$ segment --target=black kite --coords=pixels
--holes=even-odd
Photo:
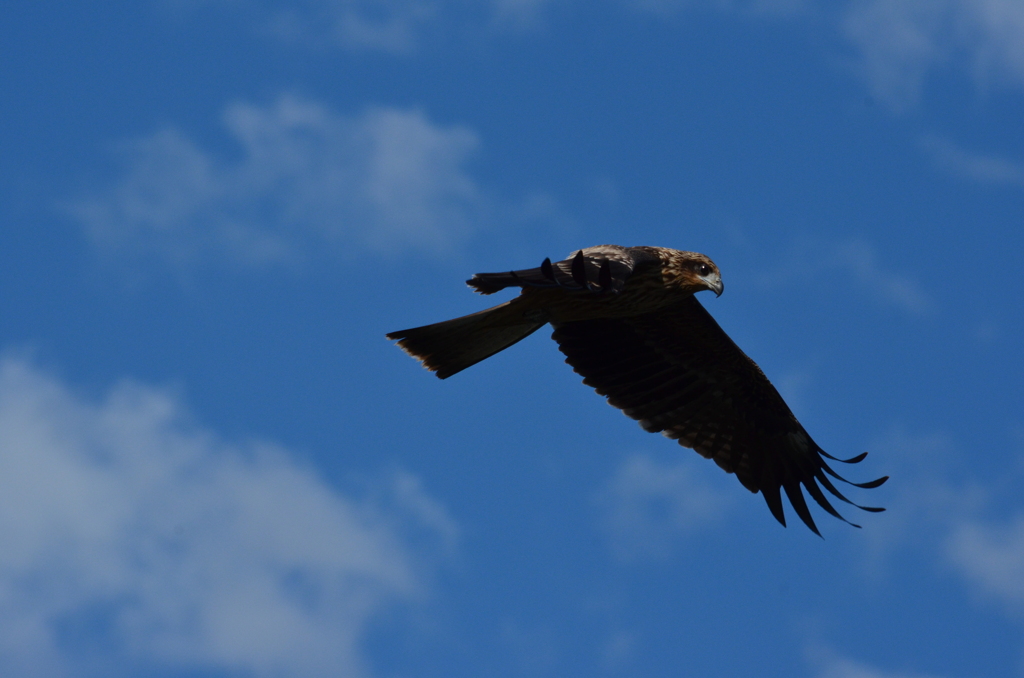
[[[841,500],[873,513],[884,509],[856,505],[840,493],[828,476],[861,488],[879,487],[888,477],[864,483],[850,483],[833,471],[824,458],[845,463],[859,463],[867,453],[843,461],[826,453],[812,440],[760,368],[740,350],[693,295],[706,289],[720,295],[724,289],[717,266],[703,254],[663,248],[604,245],[581,250],[572,258],[554,263],[547,259],[536,269],[474,275],[467,283],[484,295],[509,287],[523,288],[519,296],[493,308],[444,322],[388,334],[398,345],[444,379],[514,344],[549,322],[567,363],[593,388],[649,432],[659,432],[713,460],[752,492],[761,492],[777,521],[786,525],[780,490],[784,490],[799,517],[813,531],[819,534],[801,490],[801,484],[825,511],[842,520],[817,483]]]

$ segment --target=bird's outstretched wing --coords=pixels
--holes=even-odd
[[[824,458],[853,464],[862,460],[866,453],[845,461],[830,456],[815,444],[758,366],[740,350],[694,297],[689,295],[671,307],[657,312],[625,318],[588,320],[558,324],[553,334],[569,365],[614,406],[636,420],[649,432],[660,432],[715,462],[753,492],[761,492],[776,519],[786,525],[780,490],[784,490],[797,514],[812,531],[819,534],[802,493],[801,485],[827,513],[845,521],[822,492],[821,486],[840,500],[874,513],[883,509],[856,505],[841,494],[828,476],[847,482],[832,470]],[[850,484],[865,488],[878,487],[887,477],[868,482]]]
[[[660,262],[652,248],[604,245],[581,250],[566,260],[553,262],[546,258],[540,267],[500,273],[477,273],[466,283],[482,294],[491,294],[508,287],[560,288],[570,292],[617,293],[623,290],[627,280],[639,266]]]

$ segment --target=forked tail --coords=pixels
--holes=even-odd
[[[435,372],[437,377],[444,379],[465,369],[518,342],[544,325],[544,321],[539,322],[523,319],[521,308],[516,308],[513,300],[473,314],[442,322],[387,334],[387,339],[396,340],[402,349],[422,362],[427,369]]]

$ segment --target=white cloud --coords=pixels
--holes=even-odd
[[[836,656],[829,652],[814,652],[813,655],[819,655],[814,663],[818,664],[818,671],[815,678],[934,678],[930,675],[895,671],[887,671],[845,658]]]
[[[186,8],[197,5],[231,5],[264,33],[304,47],[325,48],[336,47],[353,51],[373,51],[401,55],[413,55],[424,43],[437,42],[439,38],[464,37],[492,29],[518,28],[533,22],[545,7],[565,0],[293,0],[283,3],[266,0],[164,0]]]
[[[877,96],[898,107],[914,103],[920,94],[924,79],[931,70],[950,62],[966,62],[971,73],[981,85],[996,79],[1024,86],[1024,4],[1017,0],[856,0],[850,4],[843,23],[845,33],[859,51],[861,70]]]
[[[627,663],[635,654],[638,638],[635,632],[619,630],[613,633],[602,648],[601,655],[601,663],[606,673],[611,673],[625,667]]]
[[[352,50],[376,50],[396,53],[409,52],[416,45],[420,33],[435,24],[443,2],[427,0],[293,0],[286,9],[278,11],[267,23],[270,31],[290,40],[329,42]]]
[[[265,33],[291,43],[314,48],[336,47],[354,51],[374,51],[406,56],[416,54],[425,44],[455,37],[462,39],[498,31],[520,30],[541,24],[551,9],[575,12],[583,5],[575,0],[293,0],[283,3],[255,0],[163,0],[185,9],[199,5],[230,4]],[[668,16],[695,9],[736,12],[747,17],[799,15],[813,4],[814,0],[604,0],[606,6],[620,5],[640,13]]]
[[[819,17],[833,17],[840,32],[855,49],[857,67],[875,95],[898,109],[916,102],[928,76],[937,69],[949,65],[967,71],[981,87],[995,81],[1024,86],[1024,3],[1019,0],[849,0],[839,3],[810,0],[627,0],[638,9],[661,12],[684,9],[712,9],[749,17],[805,19],[808,28],[814,30]]]
[[[674,541],[683,535],[717,521],[728,508],[731,502],[730,496],[718,488],[717,484],[694,471],[687,461],[664,463],[646,454],[636,454],[626,460],[610,480],[599,500],[606,513],[605,524],[614,552],[624,559],[664,555]]]
[[[967,579],[990,595],[1005,602],[1014,609],[1020,609],[1024,601],[1024,515],[1017,515],[1013,520],[1001,525],[991,525],[980,521],[964,522],[954,529],[946,544],[946,552],[949,559]]]
[[[742,15],[758,17],[758,16],[789,15],[798,13],[806,9],[813,0],[617,0],[622,3],[642,11],[667,14],[689,9],[701,9],[736,12]]]
[[[872,576],[882,575],[891,564],[893,555],[900,552],[935,553],[950,532],[952,525],[965,516],[975,514],[985,506],[990,494],[963,472],[965,463],[954,441],[943,433],[911,433],[899,428],[895,428],[869,442],[864,448],[873,451],[866,463],[873,463],[880,473],[891,475],[892,479],[884,488],[877,491],[886,495],[878,501],[887,511],[862,534],[866,544],[864,565]]]
[[[0,672],[7,676],[108,674],[115,666],[153,664],[229,671],[258,676],[367,675],[361,643],[368,621],[393,604],[417,600],[426,593],[425,575],[452,544],[456,530],[444,510],[421,490],[413,477],[398,473],[380,498],[353,499],[332,489],[280,449],[264,444],[231,445],[189,422],[173,396],[128,382],[98,401],[80,396],[23,360],[7,358],[0,363],[0,613]]]
[[[911,315],[925,315],[935,310],[937,303],[930,294],[923,289],[910,272],[902,270],[893,263],[897,257],[878,255],[874,246],[862,240],[827,242],[810,238],[795,240],[788,253],[777,256],[777,264],[757,276],[763,285],[775,287],[788,285],[798,279],[802,281],[810,277],[821,280],[850,284],[869,296],[872,300],[882,305],[894,307]]]
[[[1024,164],[1018,163],[995,156],[976,153],[962,148],[948,141],[930,136],[921,140],[921,147],[933,157],[934,161],[941,169],[982,184],[1007,185],[1024,187]]]
[[[857,67],[877,97],[898,108],[915,103],[930,72],[949,64],[965,69],[982,85],[996,80],[1024,86],[1024,4],[1018,0],[847,0],[838,4],[811,0],[607,0],[609,4],[621,4],[640,13],[671,15],[697,10],[726,12],[747,18],[803,18],[834,17],[839,31],[855,49]],[[274,3],[250,0],[232,3],[239,11],[255,15],[267,32],[305,46],[337,46],[353,50],[373,50],[401,54],[412,54],[430,36],[468,35],[535,24],[550,7],[562,7],[572,11],[576,3],[569,0],[291,0],[282,7]],[[214,0],[176,0],[177,4],[213,4]]]
[[[178,131],[168,129],[150,137],[122,144],[127,168],[114,185],[73,203],[69,209],[95,241],[114,252],[155,254],[185,265],[209,254],[222,254],[247,265],[300,260],[325,249],[337,252],[353,246],[383,253],[407,250],[442,252],[454,248],[479,226],[489,203],[465,167],[479,145],[476,134],[466,128],[437,126],[418,111],[375,107],[356,117],[340,116],[313,102],[287,96],[268,108],[242,103],[227,108],[223,122],[238,151],[234,160],[203,148]]]
[[[923,315],[933,310],[935,304],[931,297],[910,277],[890,264],[883,265],[879,261],[873,247],[861,241],[851,241],[839,246],[837,253],[837,262],[840,268],[847,270],[859,284],[865,287],[882,300],[914,315]]]

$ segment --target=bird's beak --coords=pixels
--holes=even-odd
[[[724,290],[724,285],[721,279],[720,275],[716,275],[708,281],[711,288],[716,294],[716,296],[721,296]]]

